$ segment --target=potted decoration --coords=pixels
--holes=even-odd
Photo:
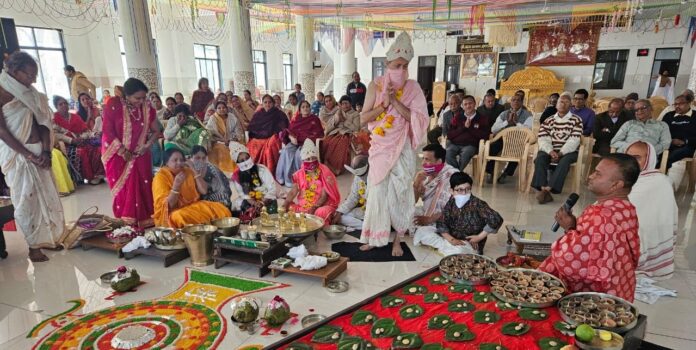
[[[288,320],[291,316],[290,308],[287,302],[281,297],[276,295],[267,305],[264,314],[264,318],[268,324],[272,327],[279,327]]]
[[[246,297],[240,297],[233,300],[230,305],[232,312],[231,319],[234,324],[238,326],[241,331],[246,331],[250,334],[253,334],[255,330],[255,325],[259,315],[259,302],[256,298]]]
[[[119,266],[116,271],[116,273],[112,279],[110,283],[112,289],[117,292],[126,292],[134,288],[139,285],[140,281],[140,277],[135,269],[128,268],[124,266]]]

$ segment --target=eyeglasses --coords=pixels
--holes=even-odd
[[[461,188],[463,187],[458,187],[453,189],[453,191],[456,193],[462,193],[467,194],[465,193],[470,193],[472,189],[471,187],[467,187]]]
[[[646,110],[649,108],[646,106],[642,107],[637,107],[633,109],[636,111],[641,111]]]
[[[673,106],[678,106],[688,104],[688,102],[675,102],[674,101]]]

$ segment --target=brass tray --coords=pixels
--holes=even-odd
[[[253,220],[252,224],[256,226],[258,233],[267,234],[280,234],[285,237],[294,238],[302,238],[307,237],[319,232],[324,227],[324,220],[314,215],[306,214],[306,219],[307,227],[304,231],[300,231],[299,228],[295,228],[288,230],[286,229],[281,231],[280,229],[274,226],[263,225],[260,217]],[[278,214],[269,214],[272,220],[276,219]]]
[[[633,304],[619,297],[605,293],[593,292],[579,292],[570,294],[560,299],[558,308],[562,319],[571,324],[579,324],[579,322],[567,315],[561,306],[564,301],[576,297],[596,296],[602,298],[612,299],[618,303],[622,304],[629,307],[634,316],[633,321],[624,326],[614,327],[592,326],[597,329],[602,329],[618,333],[624,333],[632,329],[637,325],[638,317],[640,313],[637,307]]]
[[[457,257],[461,257],[468,256],[486,261],[490,263],[494,266],[496,270],[499,270],[499,267],[496,262],[489,257],[477,254],[461,254],[457,255],[451,255],[444,258],[440,260],[439,267],[441,275],[449,280],[449,281],[460,284],[477,285],[483,285],[487,284],[490,280],[490,278],[476,276],[469,279],[457,278],[453,277],[448,273],[443,270],[443,264],[449,260],[457,259]]]
[[[491,293],[497,298],[502,301],[513,305],[532,308],[544,308],[549,307],[554,305],[558,300],[556,300],[540,303],[534,303],[526,301],[522,301],[505,297],[504,295],[491,288]],[[509,269],[502,270],[501,273],[517,271],[528,272],[533,274],[537,274],[543,276],[549,280],[553,280],[558,284],[566,291],[568,290],[563,281],[552,275],[542,271],[532,269],[516,268],[507,268]],[[561,300],[562,298],[558,299]]]

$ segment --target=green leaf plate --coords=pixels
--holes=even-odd
[[[432,276],[429,280],[431,285],[440,285],[449,283],[449,280],[443,276],[439,275],[435,275],[437,276]]]
[[[574,336],[576,327],[578,326],[562,321],[558,321],[554,323],[554,328],[562,334],[568,336]]]
[[[475,292],[472,300],[478,303],[486,303],[495,300],[491,293],[485,292]]]
[[[368,350],[375,349],[374,345],[368,341],[362,338],[358,337],[349,336],[345,336],[338,342],[338,350]]]
[[[429,343],[431,344],[426,344],[421,347],[421,350],[451,350],[450,348],[446,348],[444,347],[440,344],[434,343]]]
[[[551,337],[547,337],[540,339],[537,343],[540,347],[543,350],[559,350],[563,347],[567,345],[568,345],[568,343],[560,339]]]
[[[427,293],[428,289],[424,286],[418,285],[413,284],[415,285],[408,285],[402,289],[402,293],[405,295],[419,295]]]
[[[388,295],[381,298],[381,306],[385,308],[397,307],[405,303],[405,299],[391,295]]]
[[[521,309],[521,307],[516,306],[506,302],[500,301],[499,300],[496,304],[497,307],[502,311],[506,311],[510,310]]]
[[[505,324],[504,324],[502,328],[502,333],[506,335],[517,336],[519,336],[528,333],[531,328],[528,324],[517,322],[510,322]]]
[[[474,289],[472,286],[464,284],[454,284],[449,287],[449,291],[454,293],[465,294],[470,293],[474,291]]]
[[[384,318],[376,321],[373,325],[371,329],[371,333],[374,338],[386,338],[393,337],[399,334],[401,330],[397,326],[395,320],[390,318]]]
[[[474,321],[475,323],[484,324],[492,324],[497,322],[500,321],[501,317],[500,315],[492,311],[484,310],[480,310],[482,311],[476,311],[474,314]]]
[[[447,301],[448,299],[446,295],[439,293],[429,293],[424,296],[424,302],[427,303],[443,303]]]
[[[481,343],[479,346],[479,350],[507,350],[507,348],[501,345],[502,344],[492,343]]]
[[[436,315],[430,318],[428,322],[428,329],[433,330],[440,329],[444,329],[450,325],[455,323],[453,321],[448,315],[439,314],[441,315]]]
[[[474,310],[475,306],[472,304],[463,300],[457,300],[449,302],[448,307],[448,311],[453,312],[469,312]]]
[[[414,304],[407,304],[409,305],[402,306],[400,310],[399,311],[400,316],[404,319],[410,319],[418,317],[422,315],[423,315],[423,309],[421,306]]]
[[[549,316],[547,311],[543,310],[531,309],[526,308],[518,311],[518,316],[523,319],[525,320],[538,321],[546,320]]]
[[[338,342],[341,337],[343,333],[342,329],[338,327],[330,325],[326,325],[319,328],[314,334],[311,341],[318,343],[327,344],[339,343]]]
[[[287,349],[288,350],[313,350],[313,347],[310,345],[305,343],[299,342],[295,342],[291,344],[290,345]]]
[[[355,326],[360,326],[369,324],[373,323],[376,319],[376,315],[371,312],[364,310],[357,310],[353,315],[351,319],[351,324]]]
[[[460,342],[461,341],[470,341],[475,338],[475,334],[471,332],[467,326],[463,324],[453,324],[446,329],[445,338],[448,341]]]
[[[423,342],[419,335],[415,333],[402,333],[394,338],[392,342],[392,349],[420,349],[423,344]]]

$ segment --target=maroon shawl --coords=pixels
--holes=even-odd
[[[263,108],[256,112],[254,114],[248,126],[249,138],[260,139],[265,139],[277,134],[289,127],[287,115],[279,109],[274,107],[267,111]]]
[[[296,137],[297,139],[298,145],[303,145],[306,139],[310,139],[314,141],[318,138],[324,137],[324,131],[320,120],[315,114],[311,114],[306,117],[303,117],[298,113],[289,124],[288,133]]]

